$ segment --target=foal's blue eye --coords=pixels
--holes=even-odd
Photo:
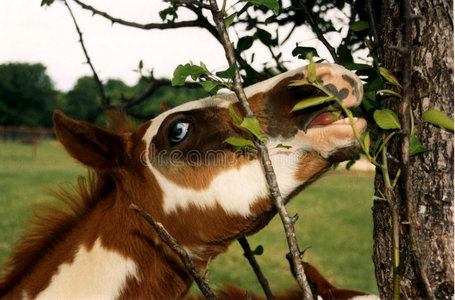
[[[184,140],[187,136],[189,132],[191,126],[191,122],[188,120],[183,120],[178,122],[171,126],[169,133],[169,139],[171,143],[172,144],[176,144]]]

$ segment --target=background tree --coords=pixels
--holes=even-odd
[[[46,67],[40,64],[16,63],[0,64],[0,125],[9,126],[52,127],[52,112],[57,106],[57,93],[50,78],[46,73]]]
[[[406,198],[403,184],[399,185],[395,192],[401,226],[400,252],[402,257],[400,270],[401,280],[401,295],[406,299],[429,298],[433,296],[437,299],[449,299],[454,295],[453,266],[454,233],[453,214],[453,177],[454,171],[453,166],[453,132],[429,123],[424,123],[417,126],[416,134],[423,145],[428,151],[411,157],[409,164],[410,195]],[[420,123],[424,112],[430,109],[441,110],[453,116],[454,107],[453,80],[453,1],[411,1],[412,21],[410,48],[406,50],[405,37],[405,9],[403,1],[395,1],[383,0],[382,10],[377,12],[380,25],[379,29],[383,42],[383,65],[398,76],[398,80],[402,83],[404,76],[402,69],[403,59],[413,59],[411,69],[411,107],[416,123]],[[374,257],[378,286],[383,299],[392,299],[392,285],[390,252],[392,238],[390,210],[386,204],[376,201],[374,205],[374,232],[375,242]],[[396,158],[401,158],[401,138],[391,139],[390,154]],[[400,102],[393,98],[385,102],[385,106],[399,112]],[[414,250],[410,232],[410,226],[415,226],[417,242]],[[377,175],[375,184],[378,189],[384,185],[382,176]],[[399,162],[391,160],[392,174],[400,167]],[[414,209],[417,216],[416,225],[409,213],[409,209]]]
[[[95,80],[91,77],[86,76],[78,79],[73,89],[69,91],[66,95],[67,102],[64,111],[71,117],[93,123],[97,123],[98,119],[102,113],[103,109],[102,108],[98,91]]]

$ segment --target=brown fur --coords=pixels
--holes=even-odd
[[[112,182],[107,178],[101,178],[96,173],[90,172],[87,178],[83,177],[78,177],[78,184],[73,186],[71,191],[62,188],[52,193],[61,201],[66,204],[66,210],[56,208],[52,206],[41,207],[36,213],[32,221],[32,226],[29,230],[25,232],[14,246],[12,256],[5,265],[5,269],[10,271],[0,278],[0,298],[4,297],[8,291],[17,286],[33,269],[37,267],[41,259],[50,252],[54,251],[57,243],[65,239],[78,224],[93,208],[98,198],[112,190]],[[43,272],[44,273],[51,272],[51,269]]]
[[[314,297],[316,300],[316,296],[320,296],[324,300],[348,300],[353,298],[353,297],[366,295],[368,294],[362,292],[353,290],[339,289],[334,286],[324,277],[320,273],[315,267],[308,263],[305,268],[305,274],[311,285],[315,286],[314,292],[318,293]],[[224,289],[217,292],[217,295],[220,300],[249,300],[247,299],[256,300],[265,300],[266,296],[259,295],[253,292],[244,290],[230,284],[225,284]],[[295,300],[304,298],[300,289],[297,285],[294,290],[283,293],[276,293],[272,291],[276,300]],[[201,296],[199,297],[186,297],[185,300],[199,300],[206,299]]]

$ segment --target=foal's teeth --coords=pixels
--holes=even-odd
[[[350,124],[350,119],[347,117],[343,119],[344,121],[344,123],[349,124]],[[353,117],[354,122],[355,122],[359,119],[357,117]]]

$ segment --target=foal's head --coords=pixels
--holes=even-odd
[[[228,137],[252,138],[232,119],[228,108],[231,103],[237,115],[244,116],[235,96],[231,94],[217,96],[187,103],[166,111],[135,129],[118,134],[107,131],[93,125],[70,119],[57,112],[53,115],[58,138],[73,157],[102,174],[109,174],[114,180],[118,196],[116,200],[128,204],[134,202],[160,222],[184,246],[197,262],[202,263],[223,250],[235,238],[258,230],[267,224],[274,212],[259,156],[255,153],[244,149],[240,150],[225,141]],[[308,69],[302,68],[294,71],[285,73],[246,89],[250,104],[259,121],[262,133],[270,139],[267,145],[282,195],[287,201],[305,186],[315,180],[336,161],[348,159],[359,151],[349,122],[342,118],[333,121],[324,105],[314,108],[291,112],[292,107],[302,99],[314,96],[318,91],[306,88],[288,88],[289,81],[306,78]],[[317,67],[317,77],[329,90],[343,100],[344,106],[353,107],[360,105],[363,93],[361,81],[352,73],[337,65],[322,64]],[[356,119],[356,125],[361,132],[367,124],[363,119]],[[148,236],[155,245],[160,243],[156,236]],[[125,208],[124,214],[133,214]],[[288,147],[277,147],[280,143]]]

